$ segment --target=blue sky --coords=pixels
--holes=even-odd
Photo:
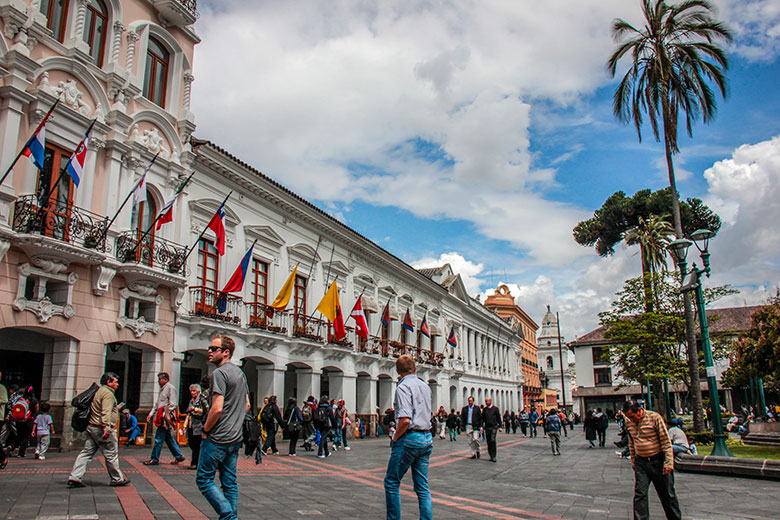
[[[604,260],[572,241],[571,229],[619,189],[630,195],[643,188],[659,189],[668,185],[663,150],[647,129],[640,145],[633,127],[619,124],[611,113],[613,84],[603,66],[612,48],[610,21],[617,17],[639,22],[638,0],[565,0],[468,3],[432,2],[300,2],[224,0],[198,3],[202,14],[195,28],[204,41],[196,48],[193,104],[199,136],[216,142],[416,267],[449,263],[463,275],[471,294],[486,294],[500,282],[508,283],[520,306],[539,321],[548,303],[560,311],[564,336],[571,338],[592,329],[623,281],[640,270],[636,251],[620,247],[614,256]],[[713,245],[713,283],[733,283],[742,292],[719,305],[757,303],[776,291],[780,269],[780,202],[780,124],[780,6],[768,0],[715,1],[736,39],[730,50],[729,94],[712,125],[695,124],[693,140],[680,135],[681,152],[675,159],[681,196],[702,198],[724,217],[724,229]]]

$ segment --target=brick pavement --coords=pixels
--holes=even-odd
[[[432,457],[430,473],[434,502],[434,516],[438,519],[578,519],[631,518],[633,476],[629,462],[618,458],[612,449],[589,449],[579,431],[563,439],[562,456],[552,458],[546,438],[527,439],[519,435],[499,434],[499,463],[469,460],[465,437],[454,443],[437,440]],[[75,519],[181,519],[216,518],[194,484],[195,471],[165,463],[149,468],[139,463],[148,457],[150,448],[121,448],[121,465],[133,484],[124,488],[110,488],[102,459],[94,460],[84,478],[87,488],[69,490],[64,486],[76,453],[53,454],[44,461],[12,458],[7,469],[0,473],[0,518],[56,520]],[[389,452],[387,438],[353,441],[351,452],[340,451],[325,460],[300,450],[298,457],[268,456],[260,466],[243,457],[239,460],[240,518],[321,518],[384,519],[383,473]],[[776,519],[776,498],[780,489],[778,482],[676,473],[676,485],[686,519]],[[415,498],[411,490],[411,479],[408,475],[401,495],[405,518],[417,518]],[[651,511],[653,518],[663,518],[659,502],[651,490]]]

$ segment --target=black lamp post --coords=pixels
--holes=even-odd
[[[726,444],[722,425],[716,375],[710,340],[701,280],[703,274],[709,277],[711,272],[708,248],[709,239],[715,234],[708,230],[698,230],[691,234],[693,241],[685,239],[678,239],[671,242],[668,246],[675,258],[680,269],[682,280],[681,292],[695,291],[696,301],[698,308],[703,350],[713,416],[714,445],[711,455],[716,456],[733,457]],[[686,260],[688,249],[692,243],[696,245],[705,269],[699,269],[694,263],[689,274],[687,271],[687,264]]]

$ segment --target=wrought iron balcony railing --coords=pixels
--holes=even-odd
[[[263,302],[244,302],[249,312],[249,328],[264,330],[285,335],[288,331],[289,315],[287,311],[279,311],[272,309]]]
[[[98,215],[73,205],[60,202],[52,201],[41,207],[36,196],[32,195],[18,197],[14,205],[13,230],[20,233],[36,233],[55,238],[76,245],[103,252],[107,251],[105,232],[108,221],[106,217]]]
[[[241,318],[244,308],[244,301],[239,297],[229,294],[222,293],[212,288],[201,286],[190,287],[191,307],[193,315],[207,318],[235,325],[241,325]]]
[[[116,259],[123,263],[134,262],[165,270],[170,273],[184,275],[186,274],[186,267],[184,263],[184,258],[186,254],[186,247],[161,238],[148,236],[143,242],[139,241],[142,235],[139,231],[126,231],[117,236],[116,245]]]

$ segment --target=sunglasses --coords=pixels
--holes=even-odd
[[[225,347],[209,345],[208,350],[210,352],[214,352],[218,350],[224,350],[225,348]]]

